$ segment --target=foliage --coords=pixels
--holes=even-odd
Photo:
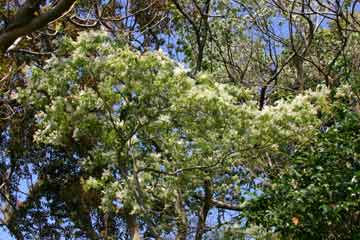
[[[291,166],[275,176],[271,176],[266,181],[270,182],[269,186],[262,189],[263,193],[258,199],[254,200],[254,207],[249,209],[248,216],[250,220],[281,233],[283,237],[295,239],[358,239],[360,227],[359,222],[359,180],[360,166],[359,155],[360,151],[359,134],[359,115],[350,110],[339,102],[335,102],[333,115],[328,126],[324,126],[322,131],[311,141],[311,145],[296,151],[289,159]]]

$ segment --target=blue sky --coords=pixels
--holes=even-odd
[[[0,239],[3,240],[12,240],[15,239],[11,237],[5,229],[1,228],[0,229]]]

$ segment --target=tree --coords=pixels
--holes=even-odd
[[[196,0],[143,1],[121,0],[99,1],[15,1],[0,1],[0,45],[2,57],[0,61],[0,182],[1,226],[18,239],[238,239],[252,237],[256,239],[296,238],[349,238],[358,234],[356,202],[351,194],[357,194],[356,182],[358,166],[356,133],[360,102],[359,94],[358,27],[358,1]],[[329,189],[336,194],[330,197],[326,194]],[[349,222],[347,227],[341,225],[339,220]],[[307,186],[315,186],[312,193]],[[352,188],[344,190],[343,184]]]
[[[240,188],[243,181],[252,178],[248,171],[257,169],[250,156],[275,153],[286,142],[301,143],[313,134],[313,129],[319,122],[311,106],[316,103],[318,97],[310,95],[290,103],[282,103],[267,112],[259,112],[255,105],[237,105],[246,92],[239,88],[231,87],[211,81],[208,75],[200,75],[195,80],[187,77],[185,70],[160,54],[141,54],[132,52],[122,44],[104,35],[90,33],[82,34],[77,42],[66,40],[60,50],[65,56],[51,59],[45,71],[34,67],[27,88],[19,93],[18,99],[35,111],[35,131],[33,139],[39,144],[45,144],[55,156],[62,152],[63,160],[57,160],[57,171],[75,164],[76,172],[51,177],[53,173],[49,169],[53,163],[45,167],[46,175],[40,175],[34,189],[43,189],[30,196],[20,206],[29,206],[32,201],[46,201],[51,213],[57,217],[58,208],[65,205],[68,212],[63,212],[85,236],[102,238],[119,237],[125,226],[115,224],[120,221],[125,223],[131,238],[136,239],[142,235],[160,238],[174,234],[181,240],[195,232],[195,239],[201,239],[206,231],[206,221],[216,208],[240,211],[247,205]],[[9,218],[8,223],[21,221],[25,223],[25,217],[30,213],[25,210]],[[90,220],[92,211],[96,212],[100,222],[99,230],[94,232]],[[80,193],[78,197],[66,194],[61,191],[76,191]],[[305,124],[309,128],[299,136],[295,135]],[[59,186],[60,177],[72,185]],[[189,216],[194,216],[198,224],[189,222]],[[273,113],[280,117],[275,123],[272,118]],[[73,210],[85,218],[72,216]],[[24,225],[24,230],[16,228],[15,232],[28,231]],[[286,122],[293,118],[293,127]],[[295,118],[294,112],[301,115],[299,119]],[[292,116],[287,113],[289,109],[293,112]]]

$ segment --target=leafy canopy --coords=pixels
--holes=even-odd
[[[28,70],[29,83],[27,88],[19,91],[18,100],[36,109],[36,130],[33,140],[38,144],[44,144],[69,151],[75,159],[79,159],[82,174],[81,181],[84,191],[97,191],[101,198],[101,211],[106,212],[129,215],[137,216],[153,233],[162,234],[186,224],[186,220],[179,224],[178,219],[198,210],[197,200],[203,197],[204,181],[211,185],[214,196],[222,198],[231,192],[233,200],[243,202],[240,174],[246,170],[257,171],[266,165],[268,155],[288,154],[290,144],[306,144],[316,132],[321,122],[318,117],[319,112],[327,110],[327,89],[323,87],[298,96],[291,101],[281,101],[260,111],[252,98],[252,92],[236,86],[216,83],[209,74],[202,73],[193,79],[187,76],[187,71],[160,52],[141,54],[133,51],[120,41],[116,41],[104,33],[88,32],[81,34],[76,42],[66,38],[59,48],[60,57],[51,57],[44,69],[32,68]]]

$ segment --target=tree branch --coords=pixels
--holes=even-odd
[[[45,13],[33,18],[30,22],[25,22],[24,24],[7,29],[4,33],[0,34],[0,53],[4,53],[18,38],[26,35],[44,27],[49,23],[54,21],[64,16],[67,12],[71,10],[76,0],[61,0],[54,8]],[[17,10],[20,11],[21,9]]]
[[[243,211],[247,206],[248,208],[249,203],[250,202],[246,201],[243,203],[239,205],[234,205],[224,202],[218,200],[212,199],[211,202],[212,205],[217,208],[229,210],[238,211]]]

